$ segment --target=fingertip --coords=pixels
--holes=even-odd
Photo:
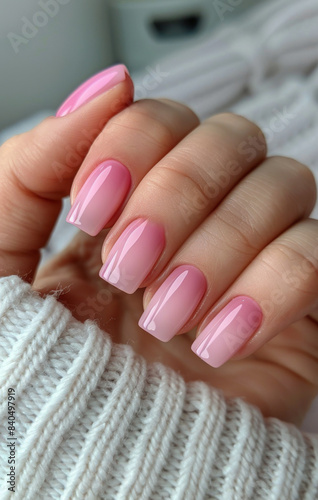
[[[112,66],[94,75],[85,81],[74,90],[66,99],[58,109],[55,117],[60,118],[68,115],[84,105],[94,100],[99,96],[106,93],[111,90],[119,84],[126,81],[129,85],[130,90],[130,94],[133,94],[133,84],[128,70],[126,66],[122,64],[117,64],[119,65]]]

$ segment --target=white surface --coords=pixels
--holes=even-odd
[[[199,39],[211,33],[213,29],[224,21],[242,14],[251,5],[264,0],[242,0],[235,3],[235,8],[226,2],[214,2],[210,0],[154,0],[150,1],[138,0],[112,0],[110,4],[111,25],[116,58],[127,64],[130,69],[143,68],[146,64],[151,64],[154,59],[173,52],[183,47],[189,47]],[[178,36],[173,36],[166,32],[157,33],[152,24],[156,21],[175,21],[186,16],[198,16],[199,22],[195,30],[180,31]]]
[[[84,79],[113,62],[108,21],[108,0],[14,0],[14,2],[1,1],[0,30],[0,80],[1,84],[0,101],[0,128],[7,124],[12,123],[41,109],[57,107],[70,91]],[[50,16],[44,11],[49,7]],[[33,23],[44,24],[39,28]]]

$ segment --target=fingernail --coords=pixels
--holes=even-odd
[[[93,237],[100,232],[116,212],[125,199],[131,184],[131,178],[130,173],[126,167],[117,161],[110,160],[102,163],[92,172],[82,187],[77,196],[66,219],[67,222],[72,224]]]
[[[176,268],[162,284],[154,295],[141,317],[138,323],[140,327],[160,340],[166,342],[170,340],[182,327],[188,320],[191,316],[201,300],[206,290],[207,286],[206,280],[202,272],[194,266],[187,265],[183,265]]]
[[[121,82],[125,80],[127,74],[129,74],[127,68],[121,64],[119,65],[113,66],[93,76],[82,84],[67,98],[58,110],[56,114],[57,117],[62,117],[74,111],[91,100],[114,87]]]
[[[252,299],[246,296],[238,296],[229,302],[214,318],[203,330],[193,343],[191,347],[192,351],[208,364],[216,368],[222,365],[232,357],[249,339],[257,330],[262,320],[263,315],[260,306]]]
[[[102,267],[99,274],[101,278],[123,291],[130,294],[135,292],[149,273],[160,255],[165,245],[165,237],[163,227],[148,220],[139,218],[135,220],[126,228],[113,247],[106,261]]]

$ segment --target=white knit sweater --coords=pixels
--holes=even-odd
[[[200,500],[205,499],[228,500],[313,500],[318,498],[318,438],[302,433],[295,427],[272,418],[264,420],[258,410],[239,399],[225,400],[221,393],[201,381],[186,384],[177,373],[159,363],[148,364],[127,345],[112,344],[110,337],[91,321],[80,323],[52,296],[41,298],[16,276],[0,278],[0,332],[1,444],[0,452],[1,500],[97,499],[118,500]],[[15,390],[16,480],[15,494],[7,489],[8,457],[7,402],[8,387]]]

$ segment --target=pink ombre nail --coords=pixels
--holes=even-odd
[[[90,175],[82,187],[78,194],[66,219],[66,221],[72,224],[92,236],[97,235],[117,211],[124,200],[127,194],[131,184],[131,178],[130,173],[127,168],[118,161],[109,160],[100,164]]]
[[[102,267],[99,274],[101,278],[123,291],[130,294],[135,292],[149,273],[159,257],[165,245],[165,236],[163,226],[141,218],[135,220],[126,228],[117,241],[110,252],[106,261]]]
[[[210,365],[216,368],[222,365],[232,357],[250,338],[256,331],[261,323],[263,315],[260,306],[252,299],[246,296],[238,296],[229,302],[214,318],[203,330],[193,343],[191,349],[203,360]]]
[[[160,340],[166,342],[170,340],[182,327],[188,320],[191,316],[201,300],[207,288],[207,282],[202,272],[194,266],[188,265],[183,265],[176,268],[162,284],[149,303],[138,323],[140,327]]]
[[[127,74],[129,74],[127,68],[121,64],[109,68],[93,76],[82,84],[67,98],[58,110],[56,114],[57,117],[62,117],[74,111],[103,93],[111,89],[121,82],[125,80]]]

